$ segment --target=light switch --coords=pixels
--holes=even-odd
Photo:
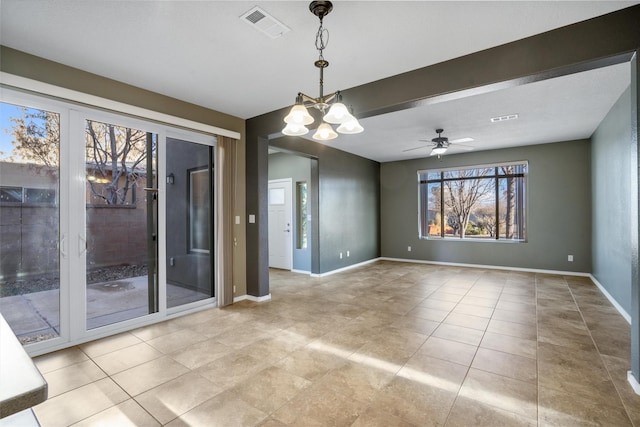
[[[238,225],[240,224],[240,216],[236,215],[235,218],[235,224]]]
[[[249,223],[255,223],[255,216],[254,214],[250,214],[249,217]]]

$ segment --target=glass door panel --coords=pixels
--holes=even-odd
[[[85,137],[86,183],[86,238],[84,254],[86,262],[86,316],[87,330],[143,316],[157,311],[156,224],[157,180],[155,175],[157,135],[140,130],[108,123],[87,120]]]
[[[64,251],[65,243],[60,240],[60,211],[59,207],[60,181],[60,113],[19,106],[0,102],[0,229],[0,312],[23,344],[40,342],[60,336],[60,242]]]
[[[167,138],[166,149],[166,163],[167,175],[166,200],[167,304],[169,308],[214,297],[213,274],[214,269],[212,256],[213,237],[213,147],[197,143],[171,138]]]

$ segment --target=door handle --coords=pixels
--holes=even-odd
[[[78,235],[78,249],[79,255],[83,255],[87,250],[87,241],[82,235]]]
[[[60,245],[59,243],[60,251],[61,255],[66,258],[67,257],[66,246],[66,235],[63,234],[60,240]]]

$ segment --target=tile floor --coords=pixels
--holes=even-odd
[[[629,363],[629,326],[588,279],[555,275],[423,265],[382,261],[351,271],[320,278],[279,271],[271,271],[272,301],[260,303],[244,301],[227,308],[204,311],[39,357],[34,360],[49,383],[49,400],[33,409],[42,426],[84,425],[135,426],[467,426],[640,426],[640,397],[633,393],[625,378]]]

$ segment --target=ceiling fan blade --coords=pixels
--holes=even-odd
[[[451,144],[452,143],[459,143],[470,142],[474,141],[474,139],[469,137],[463,137],[465,138],[460,138],[447,141]]]
[[[456,149],[464,151],[470,151],[474,150],[474,147],[466,145],[458,144],[450,144],[448,148],[449,149]]]
[[[427,148],[430,146],[419,146],[421,147],[417,147],[404,150],[401,152],[407,152],[416,150],[421,149]]]

